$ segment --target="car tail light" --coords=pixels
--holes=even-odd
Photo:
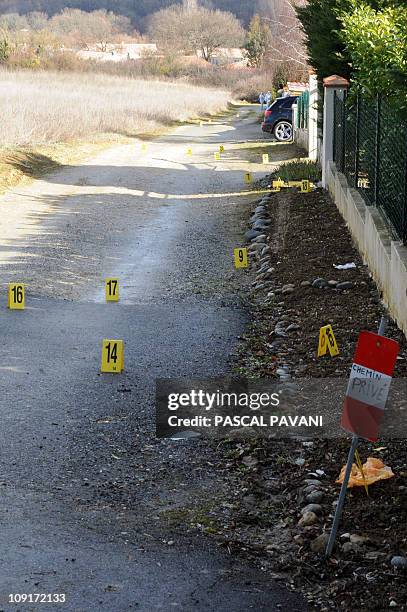
[[[270,116],[272,112],[271,109],[270,110],[266,110],[264,114],[265,119],[266,118]]]

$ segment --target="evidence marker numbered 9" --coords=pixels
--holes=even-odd
[[[234,259],[235,267],[236,269],[243,268],[247,268],[248,266],[248,255],[247,248],[235,248],[234,251]]]
[[[21,283],[9,283],[8,288],[8,309],[14,309],[23,310],[25,307],[25,285]]]
[[[120,373],[124,371],[124,341],[115,339],[104,339],[102,345],[102,355],[101,372],[108,373]]]
[[[105,290],[106,302],[119,302],[119,282],[118,278],[106,278],[105,283]]]

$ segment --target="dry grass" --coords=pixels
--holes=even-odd
[[[27,147],[86,138],[101,134],[119,134],[128,136],[157,131],[164,126],[196,116],[216,112],[226,107],[230,95],[227,91],[181,83],[167,83],[162,81],[142,80],[98,74],[83,74],[52,72],[31,72],[2,70],[0,74],[0,147]]]

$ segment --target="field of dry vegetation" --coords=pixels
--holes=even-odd
[[[118,134],[128,136],[157,131],[172,122],[219,111],[226,107],[230,94],[227,90],[195,86],[184,83],[170,83],[162,81],[134,79],[103,74],[17,71],[3,70],[0,74],[0,147],[28,147],[91,137],[101,134]]]

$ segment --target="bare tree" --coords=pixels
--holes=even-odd
[[[308,58],[304,44],[304,38],[300,23],[296,14],[295,7],[306,4],[306,0],[258,0],[258,10],[263,19],[268,23],[270,28],[272,41],[269,46],[269,61],[281,63],[287,66],[292,66],[292,72],[304,78],[306,77],[308,68]]]
[[[221,47],[242,46],[244,39],[244,31],[238,20],[231,13],[203,8],[194,8],[190,3],[189,6],[175,5],[157,12],[150,18],[149,27],[149,33],[152,38],[164,47],[174,50],[186,52],[199,52],[205,60],[209,62],[216,49]]]
[[[130,19],[110,13],[104,10],[94,11],[89,13],[76,9],[65,9],[62,13],[55,15],[49,22],[49,29],[61,38],[77,46],[83,47],[87,47],[91,44],[98,44],[102,51],[106,51],[107,45],[113,42],[117,39],[118,35],[130,31]]]

